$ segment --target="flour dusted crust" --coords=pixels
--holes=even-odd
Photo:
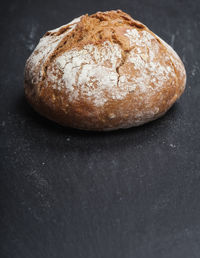
[[[87,130],[111,130],[141,125],[157,118],[164,114],[184,91],[186,80],[186,75],[184,66],[177,54],[170,46],[152,32],[143,24],[133,19],[127,14],[121,11],[98,12],[90,16],[84,15],[75,19],[68,24],[47,32],[41,40],[26,63],[25,72],[25,94],[31,105],[41,114],[62,125]]]

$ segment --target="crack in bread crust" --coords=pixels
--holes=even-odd
[[[75,48],[79,49],[83,47],[83,45],[90,44],[100,44],[105,41],[108,40],[115,43],[119,44],[123,50],[123,46],[115,33],[116,26],[120,27],[124,27],[124,24],[126,24],[127,28],[131,28],[135,27],[139,29],[146,29],[146,27],[141,23],[132,19],[130,16],[124,13],[120,10],[115,11],[117,12],[113,11],[107,13],[99,12],[90,16],[87,15],[83,16],[79,23],[74,23],[78,25],[69,33],[67,33],[59,44],[53,52],[48,58],[46,62],[43,67],[44,71],[43,81],[46,76],[46,71],[49,64],[53,62],[53,60],[64,52]],[[45,36],[58,36],[70,29],[70,25],[62,27],[59,31],[53,33],[49,32],[46,33]],[[95,35],[100,31],[100,37],[97,41]],[[108,32],[109,32],[112,31],[112,37],[107,37]],[[109,31],[106,28],[109,27]],[[92,33],[91,35],[91,31],[95,31]],[[115,23],[112,22],[115,21]],[[93,24],[93,26],[90,25]]]

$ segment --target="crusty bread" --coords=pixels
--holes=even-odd
[[[184,91],[186,80],[186,74],[184,66],[177,54],[170,46],[152,32],[143,24],[133,19],[127,14],[121,11],[98,12],[90,16],[84,15],[61,27],[47,32],[41,40],[26,63],[25,72],[25,94],[28,100],[35,110],[46,117],[62,125],[87,130],[111,130],[141,125],[157,118],[164,114]]]

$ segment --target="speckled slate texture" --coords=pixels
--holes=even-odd
[[[70,1],[59,0],[55,1],[20,1],[15,0],[2,2],[0,10],[1,42],[0,55],[1,68],[0,73],[0,150],[0,258],[7,258],[167,258],[200,258],[200,91],[200,2],[196,0],[190,2],[185,0],[162,0],[158,1],[148,0],[134,1],[130,0],[118,1],[111,0],[91,1],[74,0]],[[153,31],[174,47],[184,62],[188,76],[187,87],[183,96],[163,118],[141,127],[106,133],[93,133],[63,128],[37,115],[28,105],[23,96],[23,71],[25,62],[41,36],[48,30],[59,26],[84,13],[93,13],[100,10],[118,9],[122,9],[144,23]]]

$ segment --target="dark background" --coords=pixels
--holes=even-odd
[[[0,43],[0,128],[1,133],[0,178],[0,258],[141,258],[200,258],[200,100],[200,1],[174,0],[124,0],[118,1],[110,0],[88,1],[74,0],[38,1],[34,0],[1,2],[0,13],[1,38]],[[140,20],[175,48],[185,64],[187,72],[187,86],[184,95],[163,118],[141,127],[106,133],[93,133],[64,128],[37,115],[26,102],[23,95],[23,71],[26,60],[36,45],[40,37],[47,31],[67,23],[75,17],[85,13],[90,13],[119,8],[127,12],[136,19]]]

